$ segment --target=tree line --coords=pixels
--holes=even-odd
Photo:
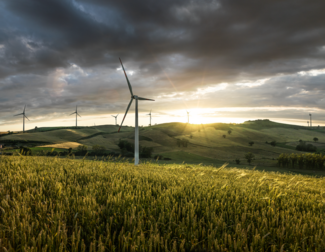
[[[278,161],[278,166],[283,167],[287,167],[303,169],[324,169],[325,155],[321,154],[309,153],[303,154],[291,153],[293,154],[283,153],[281,154],[280,154],[277,161]]]

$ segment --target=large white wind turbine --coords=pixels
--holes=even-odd
[[[115,125],[117,125],[117,116],[120,114],[118,114],[115,116],[112,115],[113,118],[114,116],[115,120]]]
[[[23,134],[25,131],[25,118],[27,118],[29,120],[27,116],[26,117],[25,112],[26,104],[23,111],[24,112],[13,116],[23,115]]]
[[[70,114],[70,115],[75,114],[76,114],[76,129],[77,127],[77,116],[82,117],[78,114],[77,109],[77,105],[76,107],[76,111]]]
[[[133,93],[131,85],[129,81],[123,65],[121,59],[119,59],[125,75],[127,81],[131,96],[131,99],[127,108],[124,116],[118,131],[119,132],[123,124],[125,118],[131,105],[133,100],[135,100],[135,132],[134,159],[134,164],[137,165],[139,164],[139,138],[138,119],[138,100],[144,100],[153,101],[155,100],[139,97],[137,95],[133,95]]]
[[[149,114],[146,114],[150,116],[150,122],[149,126],[151,126],[151,109]]]

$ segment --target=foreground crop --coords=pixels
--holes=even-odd
[[[325,251],[325,231],[323,190],[325,183],[325,179],[260,172],[249,170],[230,169],[182,165],[172,165],[142,164],[136,167],[131,164],[120,162],[112,162],[65,160],[54,158],[18,157],[1,157],[0,165],[0,249],[11,251],[189,251],[198,249],[213,251]]]

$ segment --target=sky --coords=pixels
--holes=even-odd
[[[99,0],[0,0],[0,131],[22,130],[22,116],[13,116],[22,112],[26,104],[26,128],[75,125],[74,111],[77,105],[79,114],[78,125],[83,126],[114,124],[115,120],[111,115],[117,115],[120,124],[130,99],[130,93],[119,61],[121,57],[135,95],[156,100],[154,101],[139,101],[139,125],[149,125],[148,113],[152,110],[152,124],[168,122],[187,122],[186,111],[190,111],[190,123],[230,122],[239,123],[249,120],[264,119],[306,126],[311,113],[314,125],[325,126],[325,14],[325,1],[321,0],[244,0],[166,0],[162,1],[146,0],[119,1]],[[124,124],[134,126],[134,104],[132,104]]]

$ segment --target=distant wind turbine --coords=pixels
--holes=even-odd
[[[76,129],[77,127],[77,116],[82,117],[78,114],[77,109],[77,105],[76,107],[76,111],[70,114],[70,115],[75,114],[76,114]]]
[[[139,97],[133,94],[132,88],[126,73],[123,65],[121,59],[119,59],[125,75],[127,81],[131,96],[131,99],[127,108],[124,116],[118,131],[119,132],[123,124],[124,120],[131,105],[133,100],[135,99],[135,133],[134,160],[134,164],[137,165],[139,164],[139,138],[138,119],[138,100],[144,100],[153,101],[155,100]]]
[[[118,114],[115,116],[112,115],[113,118],[114,116],[115,120],[115,125],[117,125],[117,118],[119,114]]]
[[[24,112],[13,116],[23,115],[23,134],[25,131],[25,118],[27,118],[29,120],[27,116],[26,117],[25,112],[26,104],[23,111]]]
[[[308,126],[309,128],[309,121],[307,121]]]
[[[151,109],[149,114],[146,114],[150,116],[150,122],[149,126],[151,126]]]
[[[310,127],[312,127],[312,114],[309,114],[310,118]]]
[[[188,122],[189,124],[189,113],[191,113],[187,111]]]

